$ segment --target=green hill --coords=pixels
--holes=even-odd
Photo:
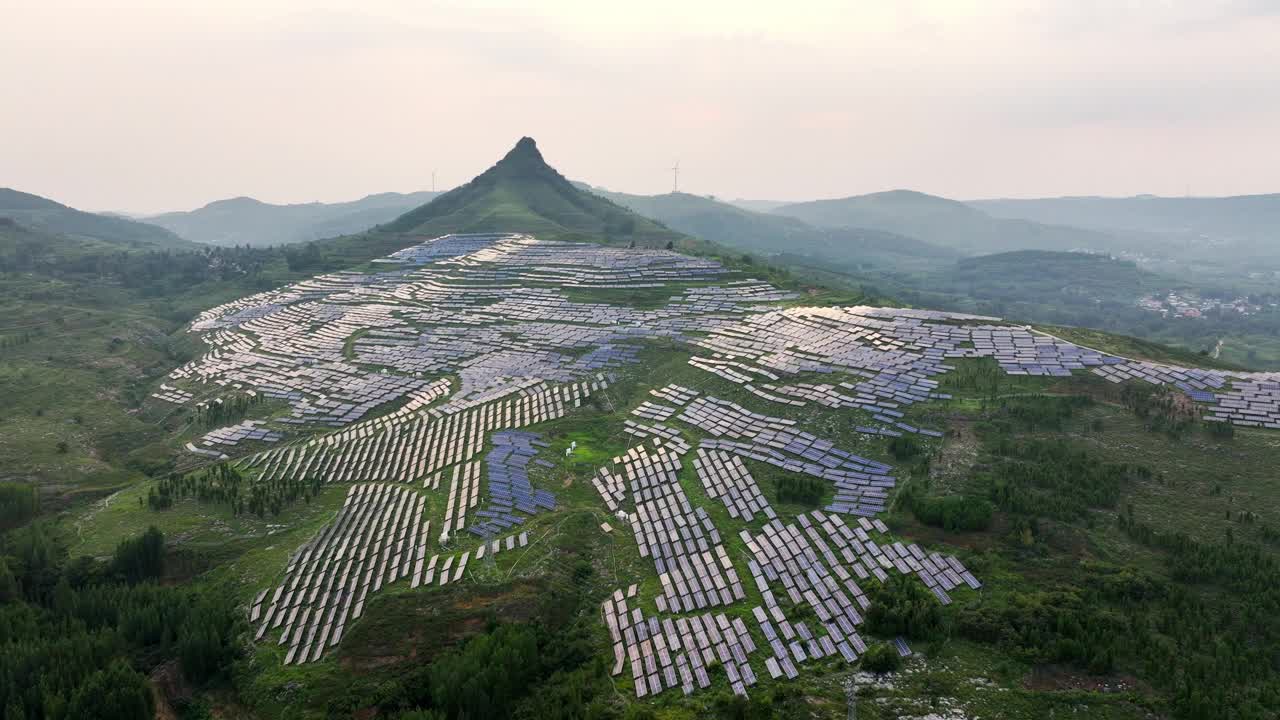
[[[961,259],[949,270],[934,277],[932,282],[959,288],[967,288],[984,295],[995,295],[1007,288],[1012,294],[1021,295],[1028,294],[1043,298],[1066,295],[1096,299],[1131,301],[1140,294],[1161,287],[1169,287],[1170,281],[1140,269],[1135,263],[1098,254],[1026,250]]]
[[[380,193],[350,202],[336,203],[272,204],[245,197],[217,201],[192,211],[167,213],[147,218],[148,222],[159,225],[188,240],[206,244],[230,246],[235,245],[264,246],[290,244],[361,232],[396,218],[405,212],[433,199],[438,193],[425,191],[412,193]]]
[[[42,197],[8,188],[0,188],[0,218],[9,218],[35,231],[85,240],[98,241],[118,246],[122,249],[156,249],[188,247],[188,243],[162,227],[120,217],[83,212]]]
[[[90,241],[81,241],[63,236],[46,233],[27,227],[8,217],[0,217],[0,273],[30,271],[48,264],[56,260],[80,255],[94,248],[110,248],[109,244]]]
[[[772,210],[775,214],[791,216],[820,227],[859,227],[897,233],[970,254],[982,254],[1024,249],[1056,250],[1061,251],[1080,249],[1109,250],[1116,247],[1117,240],[1107,233],[1067,226],[1042,224],[1025,220],[998,218],[960,202],[907,190],[896,190],[865,195],[784,205]]]
[[[525,137],[499,162],[471,181],[442,195],[380,228],[383,232],[418,235],[438,235],[453,232],[531,232],[545,238],[602,240],[613,244],[633,242],[651,246],[681,240],[683,236],[603,198],[582,191],[546,163],[532,138]]]
[[[1147,317],[1136,306],[1137,299],[1147,293],[1181,287],[1179,282],[1141,269],[1133,262],[1099,254],[1026,250],[964,258],[947,267],[921,274],[897,276],[900,283],[893,291],[909,302],[943,308],[983,312],[1025,321],[1049,322],[1118,329],[1110,322],[1122,316]]]
[[[752,211],[710,198],[684,193],[673,193],[649,196],[613,192],[585,186],[592,192],[674,229],[736,250],[778,256],[818,259],[845,269],[865,269],[869,267],[902,268],[949,262],[958,255],[956,251],[894,233],[866,228],[827,228],[815,227],[794,217]]]

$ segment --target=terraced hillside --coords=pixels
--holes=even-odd
[[[597,681],[653,708],[678,714],[727,693],[745,698],[809,695],[816,714],[842,714],[845,687],[875,712],[912,707],[925,699],[850,674],[868,657],[905,656],[920,673],[976,661],[976,674],[1004,672],[981,657],[981,631],[966,626],[1006,593],[1055,587],[1023,587],[990,535],[993,514],[1016,526],[1033,547],[1043,540],[1038,511],[1059,522],[1101,517],[1148,471],[1100,463],[1068,488],[1016,475],[938,495],[929,456],[947,471],[966,416],[1024,418],[1013,438],[1045,421],[1070,422],[1084,400],[1141,394],[1154,416],[1167,401],[1192,435],[1227,437],[1211,425],[1238,426],[1254,442],[1271,443],[1265,427],[1280,428],[1280,387],[1274,376],[1176,367],[1115,357],[986,317],[868,307],[807,307],[801,298],[710,262],[661,250],[621,249],[491,233],[432,238],[383,259],[380,272],[332,274],[214,308],[192,323],[209,351],[173,372],[154,401],[204,411],[243,396],[271,399],[275,411],[193,435],[185,447],[201,467],[146,488],[147,508],[122,498],[115,513],[186,528],[194,547],[236,542],[241,554],[228,559],[257,645],[260,696],[293,682],[338,682],[344,667],[399,663],[430,632],[457,633],[421,619],[422,608],[474,609],[512,601],[513,583],[529,583],[570,606],[586,652],[611,659]],[[1020,692],[1028,709],[1098,703],[1115,717],[1137,717],[1156,700],[1133,693],[1064,698],[1052,692]],[[949,688],[957,708],[1001,708],[996,678],[992,690]],[[231,534],[193,519],[213,507],[248,525]],[[1028,439],[986,450],[1022,465]],[[313,496],[329,510],[301,524],[291,520]],[[86,543],[108,548],[117,538],[90,530]],[[936,633],[948,616],[961,627],[949,641]],[[1065,403],[1063,389],[1084,394]]]

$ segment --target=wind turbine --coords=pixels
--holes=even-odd
[[[670,168],[673,173],[673,187],[672,194],[678,192],[678,183],[679,165],[679,161],[677,160],[672,168]]]

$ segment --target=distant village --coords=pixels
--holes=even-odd
[[[1245,296],[1228,299],[1206,298],[1193,293],[1181,294],[1175,291],[1170,291],[1166,295],[1154,294],[1141,297],[1137,303],[1140,308],[1167,317],[1201,318],[1207,313],[1218,311],[1236,312],[1241,315],[1253,315],[1278,306],[1273,302],[1267,305],[1263,305],[1252,302]]]

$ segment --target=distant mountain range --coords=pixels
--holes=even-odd
[[[84,212],[40,196],[8,188],[0,188],[0,218],[6,218],[27,229],[23,236],[29,239],[35,234],[62,236],[59,247],[98,245],[126,250],[169,249],[189,247],[189,243],[168,230],[152,224],[115,216]],[[10,233],[14,232],[11,225],[7,225]]]
[[[683,193],[672,193],[649,196],[612,192],[580,183],[580,187],[674,229],[739,251],[782,257],[820,259],[844,269],[882,268],[916,264],[920,261],[953,260],[961,254],[955,250],[884,230],[860,227],[816,227],[795,217],[754,211],[706,197]]]
[[[821,200],[783,205],[772,209],[773,214],[795,217],[817,227],[861,227],[895,233],[967,254],[983,254],[1027,249],[1054,250],[1088,249],[1109,251],[1117,248],[1117,239],[1109,233],[1065,225],[1047,224],[1020,219],[998,218],[964,203],[909,190],[894,190],[885,192],[828,200]]]
[[[1280,194],[1213,198],[1139,196],[1124,198],[1092,197],[1069,197],[1034,199],[999,199],[970,201],[969,205],[997,217],[1022,219],[1045,223],[1065,224],[1107,231],[1180,234],[1187,233],[1251,243],[1263,241],[1280,244]]]
[[[163,227],[190,241],[221,246],[245,245],[257,247],[292,244],[361,232],[394,219],[406,212],[435,198],[439,193],[422,191],[407,194],[388,192],[368,196],[356,201],[337,203],[271,204],[247,197],[216,201],[192,211],[168,213],[147,217],[146,221]]]

